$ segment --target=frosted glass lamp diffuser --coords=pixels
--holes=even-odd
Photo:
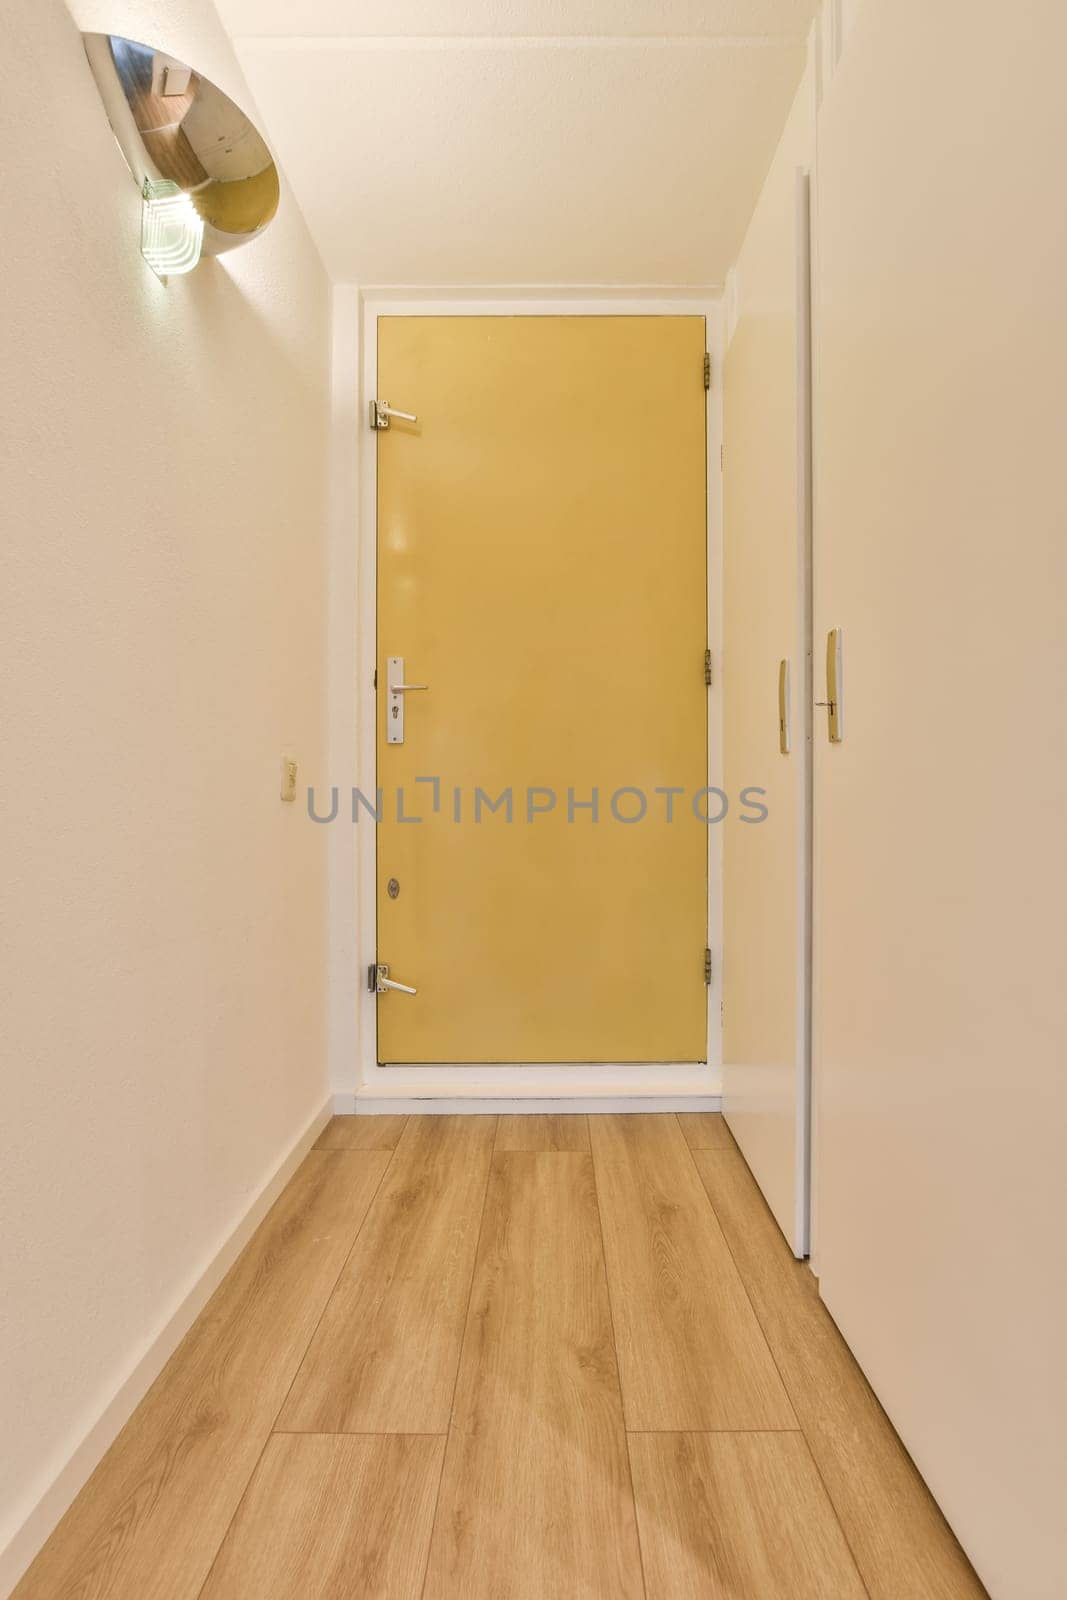
[[[175,182],[168,180],[154,181],[146,178],[142,189],[143,203],[141,234],[141,252],[149,266],[162,278],[191,272],[200,261],[204,235],[204,223],[191,199]]]

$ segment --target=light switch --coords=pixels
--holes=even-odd
[[[297,763],[295,759],[284,757],[282,763],[282,771],[280,797],[283,802],[294,802],[296,798],[297,786]]]

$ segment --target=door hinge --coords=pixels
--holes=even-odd
[[[713,969],[712,952],[709,946],[704,953],[704,979],[705,985],[710,987],[712,983]]]
[[[705,685],[709,687],[712,685],[713,679],[712,650],[709,648],[704,651],[704,677]]]
[[[703,378],[705,391],[709,391],[711,386],[711,356],[709,352],[705,352],[703,359]]]
[[[720,471],[725,473],[726,461],[726,447],[724,443],[720,445]]]

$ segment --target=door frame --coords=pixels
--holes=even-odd
[[[353,1098],[360,1111],[387,1111],[428,1098],[444,1111],[459,1101],[467,1111],[496,1109],[496,1102],[508,1101],[510,1109],[613,1109],[635,1101],[644,1109],[718,1109],[721,1104],[722,833],[713,826],[709,840],[707,942],[713,953],[713,978],[708,993],[707,1060],[703,1063],[456,1064],[416,1066],[380,1066],[377,1051],[377,997],[367,990],[366,973],[377,957],[376,854],[374,828],[362,823],[355,828],[357,1029],[358,1081]],[[721,300],[713,293],[678,295],[597,292],[588,297],[516,297],[515,293],[375,291],[360,295],[360,379],[356,418],[359,426],[357,680],[354,690],[357,786],[372,797],[377,787],[375,667],[377,658],[377,437],[367,424],[369,401],[377,396],[377,324],[380,316],[703,315],[713,371],[707,406],[706,493],[707,521],[708,641],[713,657],[713,684],[708,695],[708,784],[723,770],[719,684],[721,677],[721,448],[722,430],[721,377],[723,350]],[[351,345],[336,341],[339,360],[351,360]],[[387,396],[396,405],[406,405],[404,396]]]

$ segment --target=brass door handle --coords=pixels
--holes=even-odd
[[[840,627],[829,630],[827,635],[826,654],[826,700],[814,702],[817,707],[828,709],[828,741],[836,744],[843,741],[843,728],[841,698],[842,690],[842,631]]]
[[[778,686],[778,715],[779,749],[781,754],[788,755],[791,749],[790,699],[791,685],[790,663],[787,658],[779,661]]]

